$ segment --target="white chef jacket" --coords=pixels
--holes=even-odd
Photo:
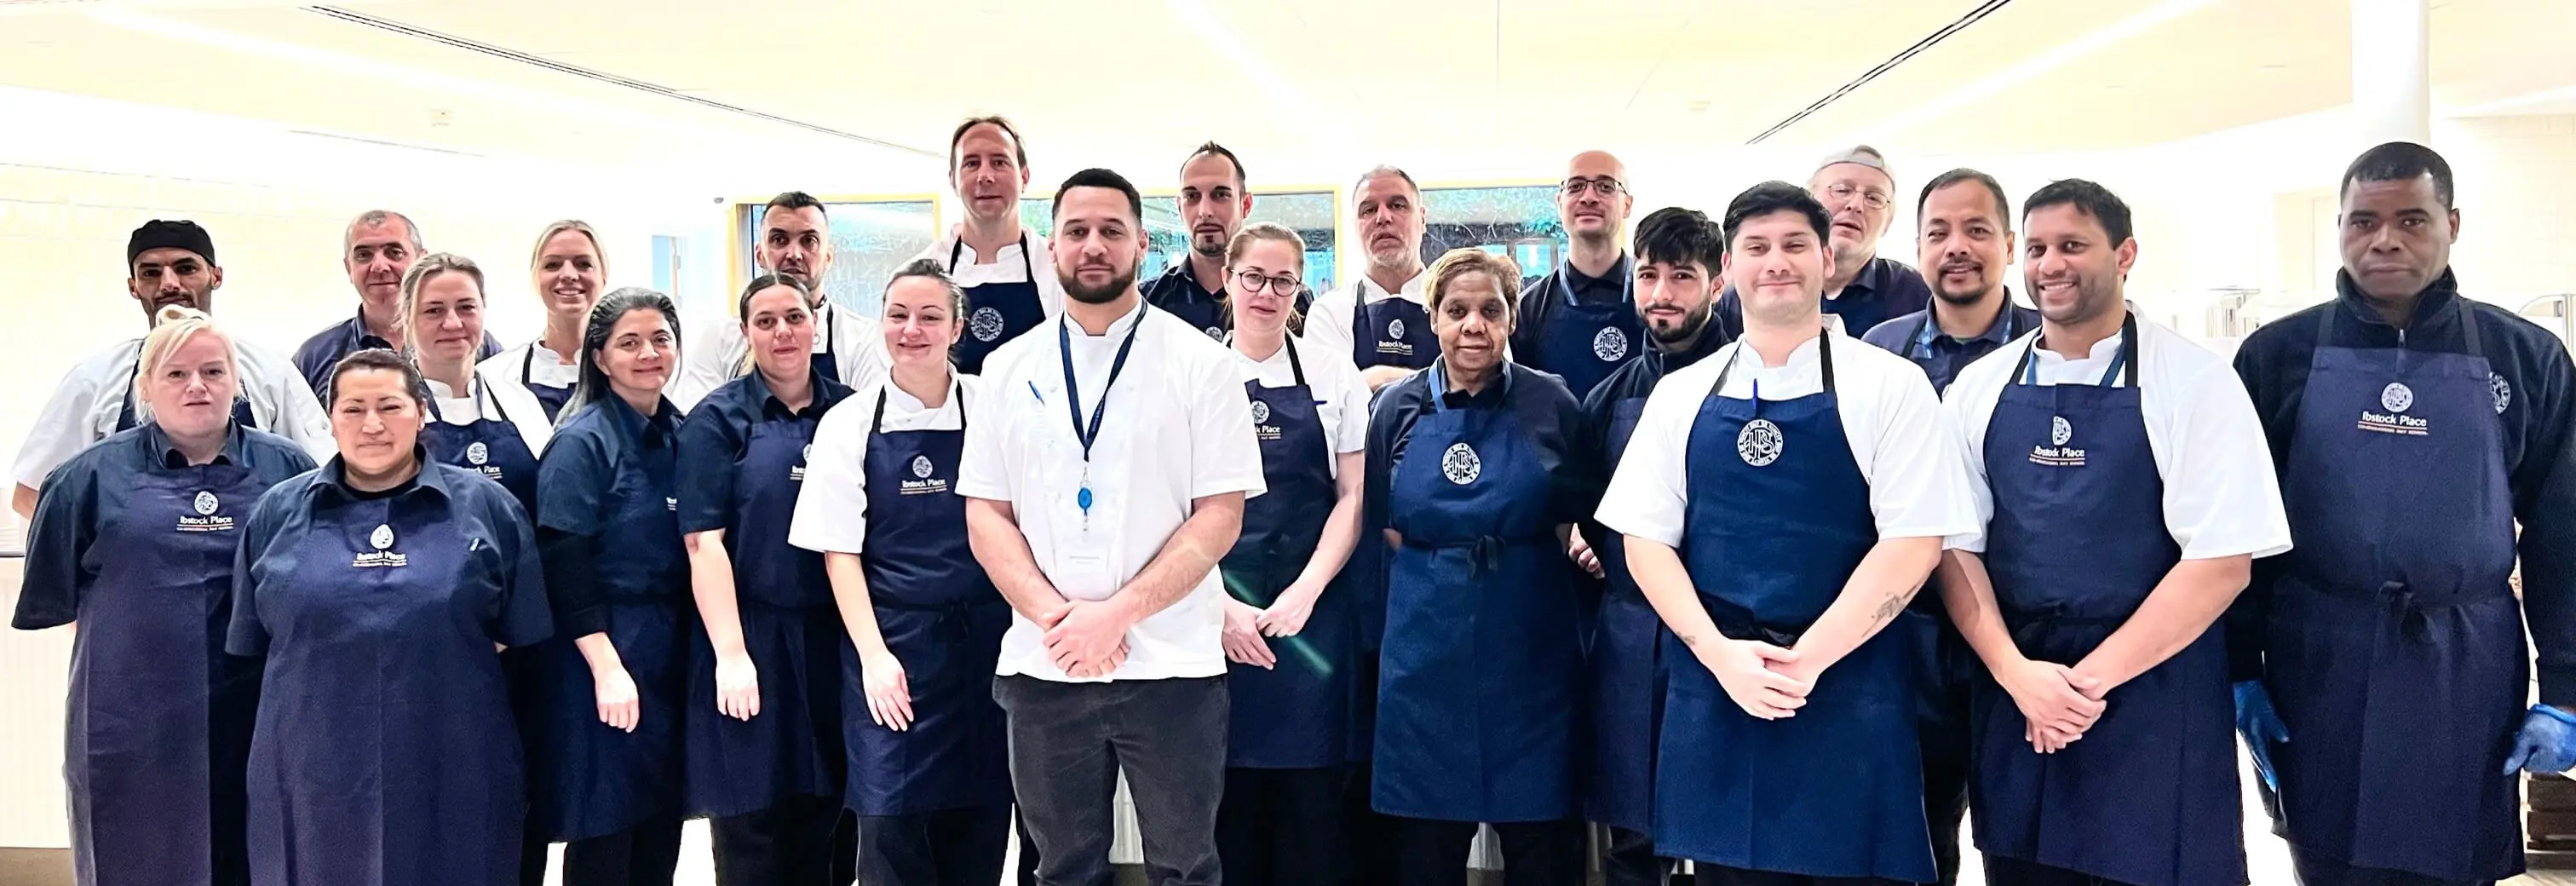
[[[664,395],[685,412],[716,388],[740,376],[750,349],[738,318],[727,317],[682,340],[683,367]],[[813,350],[817,354],[832,353],[839,380],[855,389],[884,374],[888,362],[879,321],[827,301],[813,316],[816,325]]]
[[[973,408],[982,384],[978,376],[951,374],[952,394],[935,410],[881,376],[828,411],[819,422],[808,457],[806,481],[799,492],[789,534],[790,545],[819,552],[863,553],[867,529],[868,479],[866,475],[867,448],[880,394],[886,399],[880,432],[959,430],[968,416],[981,417]]]
[[[130,400],[135,404],[138,424],[150,419],[135,396],[134,381],[144,339],[134,338],[119,343],[81,362],[68,371],[42,409],[20,448],[13,471],[17,484],[39,489],[50,472],[91,444],[116,432],[119,417]],[[295,441],[318,461],[326,461],[338,451],[320,401],[291,360],[255,344],[234,339],[234,351],[240,386],[259,428]]]

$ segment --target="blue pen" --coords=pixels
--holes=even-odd
[[[1033,379],[1028,382],[1030,390],[1039,403],[1043,404],[1043,394],[1035,387]]]

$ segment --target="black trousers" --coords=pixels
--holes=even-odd
[[[1105,683],[1058,683],[1025,676],[996,677],[994,695],[1006,716],[1013,788],[1040,857],[1037,872],[1040,886],[1112,886],[1109,858],[1115,790],[1122,770],[1134,800],[1149,882],[1162,886],[1216,886],[1221,876],[1214,835],[1217,806],[1223,789],[1229,704],[1224,677],[1117,681]]]
[[[2291,849],[2295,878],[2303,886],[2492,886],[2496,881],[2446,881],[2406,871],[2355,867],[2338,860],[2303,852],[2293,844]]]
[[[1352,886],[1394,886],[1398,861],[1395,820],[1374,810],[1371,797],[1373,766],[1367,759],[1353,765],[1342,812],[1350,862]],[[1374,650],[1361,653],[1354,662],[1354,705],[1372,712],[1376,703],[1380,657]]]
[[[1016,872],[1018,886],[1038,886],[1037,872],[1038,858],[1034,840],[1029,834],[1025,817],[1015,803],[1013,810],[1014,831],[1018,849]]]
[[[1988,886],[2129,886],[2125,883],[2079,872],[1990,854],[1983,854],[1985,876]]]
[[[1350,769],[1345,766],[1304,769],[1227,768],[1224,791],[1218,810],[1215,836],[1226,886],[1335,886],[1348,878],[1349,862],[1341,811]]]
[[[1860,878],[1823,877],[1723,867],[1701,863],[1696,866],[1695,883],[1699,886],[1910,886],[1904,881],[1868,877]]]
[[[834,886],[835,837],[842,815],[838,797],[793,797],[766,809],[741,815],[711,818],[709,825],[717,886]]]
[[[1584,881],[1585,853],[1583,824],[1577,821],[1494,823],[1504,862],[1503,881],[1507,886],[1580,886]],[[1397,851],[1396,882],[1404,886],[1465,886],[1468,858],[1477,829],[1476,823],[1388,816],[1395,823]]]
[[[859,826],[858,867],[860,880],[868,886],[991,886],[1001,880],[1011,830],[1012,808],[1007,803],[902,815],[862,817]]]
[[[680,850],[682,823],[677,817],[647,822],[622,833],[568,842],[564,853],[561,886],[671,886]],[[521,886],[543,886],[549,844],[533,836],[522,842]]]
[[[1673,861],[1656,855],[1650,834],[1613,826],[1603,825],[1609,840],[1602,853],[1605,886],[1668,886],[1674,865]]]

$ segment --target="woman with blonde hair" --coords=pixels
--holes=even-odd
[[[588,314],[607,288],[608,261],[596,231],[584,221],[566,219],[553,222],[542,231],[531,253],[529,271],[546,313],[545,329],[538,338],[483,359],[479,367],[499,390],[523,390],[541,404],[547,422],[556,421],[580,378],[579,355]]]
[[[64,767],[77,883],[247,884],[243,830],[244,768],[258,686],[257,663],[223,654],[223,628],[229,617],[238,522],[268,488],[315,467],[296,443],[239,422],[234,406],[241,382],[230,337],[196,309],[167,305],[143,342],[135,387],[144,421],[85,449],[51,474],[39,492],[13,626],[26,631],[79,623],[74,641]]]
[[[492,372],[476,368],[475,358],[484,335],[484,277],[473,261],[451,253],[435,253],[419,258],[401,281],[398,323],[403,327],[406,351],[430,387],[429,421],[421,435],[430,459],[479,473],[505,486],[526,510],[534,511],[538,458],[553,430],[538,399],[526,388],[499,383]]]

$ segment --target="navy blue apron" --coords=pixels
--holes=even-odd
[[[1331,466],[1334,456],[1294,344],[1282,341],[1296,382],[1271,389],[1254,380],[1245,382],[1268,491],[1247,502],[1240,536],[1219,564],[1227,592],[1239,601],[1266,609],[1303,573],[1317,548],[1338,493]],[[1342,583],[1337,578],[1318,599],[1304,628],[1296,636],[1263,638],[1278,659],[1274,669],[1229,663],[1228,690],[1232,703],[1227,751],[1230,767],[1288,769],[1338,766],[1347,756],[1352,622]]]
[[[1550,297],[1560,299],[1539,344],[1539,365],[1561,377],[1579,401],[1644,345],[1644,328],[1633,304],[1633,279],[1622,279],[1620,301],[1604,305],[1579,304],[1562,267],[1548,277]]]
[[[1495,408],[1445,409],[1446,383],[1436,363],[1429,377],[1431,403],[1411,430],[1405,453],[1392,470],[1388,508],[1390,526],[1404,538],[1390,559],[1374,750],[1373,807],[1384,814],[1450,821],[1503,822],[1556,821],[1574,815],[1573,739],[1582,656],[1574,569],[1558,540],[1551,503],[1552,482],[1510,402]]]
[[[2109,693],[2105,713],[2077,742],[2051,755],[2039,754],[2025,737],[2028,724],[2013,698],[1988,673],[1974,684],[1972,793],[1977,846],[1988,853],[2137,886],[2242,886],[2247,876],[2224,633],[2215,623],[2188,647]],[[2149,440],[2137,385],[2139,332],[2133,315],[2124,324],[2120,354],[2098,384],[2035,384],[2034,337],[1994,408],[1985,438],[1983,462],[1995,503],[1984,559],[2003,618],[2021,654],[2035,661],[2077,665],[2129,619],[2182,557],[2162,512],[2165,487]]]
[[[808,409],[804,415],[772,417],[762,405],[735,464],[731,517],[724,539],[734,573],[735,598],[745,652],[754,664],[761,700],[760,711],[746,722],[726,715],[717,707],[716,654],[706,630],[693,630],[686,719],[687,811],[691,816],[727,817],[760,811],[795,797],[837,797],[841,791],[838,646],[846,644],[820,553],[789,545],[788,536],[815,429],[825,409]],[[827,374],[818,365],[812,389],[819,395]],[[729,458],[732,453],[687,453],[688,458]]]
[[[1667,669],[1661,655],[1662,622],[1631,575],[1624,551],[1624,536],[1614,532],[1590,541],[1604,571],[1606,590],[1594,628],[1587,666],[1588,739],[1582,759],[1583,813],[1587,820],[1642,833],[1651,830],[1656,739],[1664,701]],[[1625,452],[1647,398],[1641,395],[1614,402],[1604,453],[1605,465],[1614,467]],[[1639,358],[1661,360],[1658,354]]]
[[[809,364],[813,371],[826,378],[841,380],[835,355],[836,343],[832,334],[827,329],[817,329],[822,350],[811,353]],[[826,315],[832,319],[830,325],[836,325],[840,319],[833,305],[826,303],[817,307],[815,313]]]
[[[100,884],[194,884],[246,882],[243,851],[243,775],[259,687],[259,661],[224,654],[224,635],[230,616],[237,523],[267,487],[245,466],[209,465],[139,473],[122,512],[106,515],[87,559],[97,566],[96,578],[83,590],[71,661],[65,764],[75,882]]]
[[[142,368],[138,362],[134,377],[129,377],[115,430],[121,432],[138,426],[135,388],[131,383],[140,373]],[[237,393],[231,408],[232,422],[240,427],[259,428],[248,399],[246,393]],[[320,391],[317,395],[328,397]]]
[[[504,486],[520,503],[527,514],[534,517],[538,458],[514,425],[488,395],[488,386],[476,378],[473,396],[483,417],[463,426],[444,421],[434,397],[427,404],[431,419],[420,432],[424,446],[431,460],[476,472]]]
[[[524,356],[520,382],[541,404],[549,423],[555,422],[573,392],[573,386],[554,387],[533,382],[533,360],[539,345],[532,343]]]
[[[247,835],[253,881],[265,886],[516,886],[527,798],[503,668],[478,608],[497,598],[500,567],[467,551],[495,553],[487,539],[468,539],[455,517],[453,502],[423,489],[388,498],[319,504],[302,536],[278,539],[276,545],[291,546],[293,571],[263,582],[259,619],[280,637],[270,646],[248,772]]]
[[[2355,866],[2406,871],[2445,881],[2494,881],[2523,870],[2517,777],[2503,774],[2503,763],[2525,710],[2528,656],[2519,606],[2508,585],[2515,558],[2514,519],[2489,365],[2482,353],[2475,312],[2457,301],[2467,353],[2333,347],[2341,304],[2326,309],[2282,480],[2295,546],[2275,590],[2267,636],[2267,684],[2292,741],[2274,747],[2283,817],[2293,847]]]
[[[966,332],[954,348],[954,361],[960,374],[981,374],[984,359],[1001,345],[1036,327],[1046,316],[1031,254],[1034,250],[1025,231],[1021,241],[1026,280],[1012,283],[990,282],[964,288]],[[961,237],[952,248],[948,269],[953,277],[962,255],[963,242]]]
[[[1926,883],[1936,876],[1926,824],[1907,639],[1883,630],[1820,675],[1802,707],[1789,718],[1762,721],[1745,712],[1678,638],[1666,634],[1664,655],[1671,663],[1656,776],[1654,840],[1658,854],[1733,868],[1826,877],[1872,877]],[[1686,527],[1681,554],[1701,602],[1725,637],[1791,647],[1839,596],[1850,576],[1878,540],[1866,480],[1853,460],[1839,414],[1829,335],[1820,335],[1823,392],[1778,402],[1722,397],[1726,379],[1749,346],[1740,345],[1699,407],[1687,444]]]
[[[682,799],[684,702],[687,696],[685,633],[698,632],[690,588],[690,576],[672,498],[675,451],[670,441],[647,447],[642,437],[661,433],[647,417],[645,430],[627,446],[616,469],[594,574],[608,613],[607,635],[638,690],[641,716],[633,733],[617,730],[598,719],[594,680],[572,637],[560,634],[529,649],[532,688],[521,718],[528,740],[532,803],[528,823],[547,842],[566,842],[622,833],[646,822],[677,815]],[[586,408],[609,408],[603,401]]]
[[[962,387],[949,393],[960,404],[961,428],[953,430],[882,431],[886,394],[879,390],[866,447],[867,518],[861,562],[877,624],[886,646],[904,667],[914,718],[905,732],[878,725],[868,716],[861,665],[851,644],[842,643],[842,723],[849,754],[845,807],[863,816],[908,815],[950,809],[1011,803],[1005,717],[990,690],[1011,611],[970,550],[965,529],[965,499],[954,491],[965,432]]]
[[[1362,370],[1382,365],[1416,370],[1431,365],[1439,353],[1438,341],[1432,329],[1427,307],[1399,294],[1372,302],[1367,297],[1368,282],[1364,278],[1354,284],[1354,305],[1352,327],[1355,365]]]

